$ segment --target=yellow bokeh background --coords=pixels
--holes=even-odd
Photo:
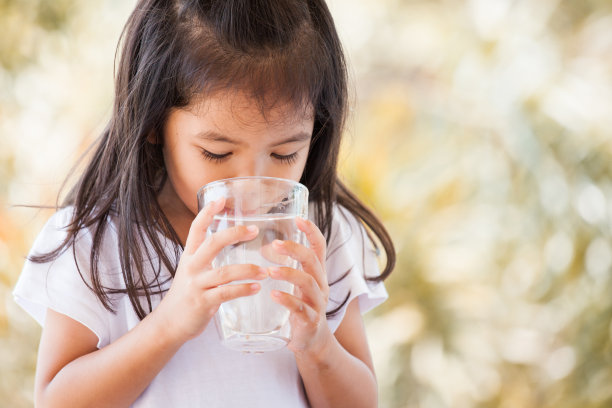
[[[358,195],[379,214],[394,239],[398,253],[397,267],[386,283],[391,298],[366,316],[367,331],[377,371],[381,407],[583,408],[612,406],[612,37],[612,3],[608,0],[351,0],[328,1],[348,57],[351,79],[351,110],[340,162],[342,176]],[[33,407],[33,378],[40,327],[12,301],[11,293],[31,243],[51,212],[17,205],[53,205],[65,176],[74,173],[72,165],[105,124],[112,104],[114,47],[135,1],[0,0],[0,283],[0,407]]]

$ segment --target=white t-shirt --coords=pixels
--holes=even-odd
[[[201,335],[185,343],[160,372],[132,406],[143,407],[307,407],[308,403],[292,352],[286,348],[277,351],[258,354],[246,354],[228,349],[220,344],[215,323],[211,322]],[[38,265],[27,260],[14,291],[15,301],[43,325],[48,307],[68,316],[92,330],[98,337],[98,348],[104,347],[116,340],[138,324],[139,320],[126,294],[112,296],[116,314],[107,311],[91,290],[84,283],[75,264],[72,247],[52,262]],[[336,207],[326,263],[328,282],[333,282],[350,270],[345,278],[330,286],[328,310],[333,310],[343,301],[350,290],[350,296],[344,307],[335,315],[327,319],[332,332],[336,330],[344,315],[346,305],[357,296],[363,314],[388,298],[383,283],[372,283],[364,279],[364,275],[375,276],[379,273],[378,262],[363,228],[347,210]],[[118,258],[115,221],[111,219],[102,242],[100,271],[104,273],[103,283],[107,285],[125,287]],[[30,254],[39,254],[56,248],[66,235],[65,227],[70,221],[73,208],[69,207],[56,212],[49,220],[35,241]],[[93,237],[91,231],[85,230],[76,243],[74,248],[83,277],[90,283],[89,271],[84,265],[89,265],[89,253]],[[153,298],[153,308],[162,300],[160,295]],[[169,276],[169,272],[163,268],[162,275]]]

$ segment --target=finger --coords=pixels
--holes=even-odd
[[[314,223],[309,220],[297,217],[296,222],[297,227],[305,234],[311,248],[315,253],[321,264],[323,265],[325,261],[326,257],[326,247],[327,243],[325,238],[319,229]]]
[[[325,309],[326,303],[324,297],[315,279],[309,274],[292,268],[284,267],[275,267],[273,268],[269,268],[269,274],[272,279],[279,280],[283,280],[294,284],[299,290],[294,293],[295,296],[299,293],[298,299],[299,297],[314,309],[320,311]]]
[[[239,225],[215,233],[208,236],[201,244],[194,254],[194,266],[196,269],[203,268],[211,263],[213,258],[226,246],[237,244],[237,243],[254,239],[258,234],[258,228],[253,225],[249,226]]]
[[[305,323],[312,322],[310,323],[318,324],[320,318],[318,313],[307,304],[298,298],[285,292],[273,290],[271,293],[271,297],[273,301],[286,307],[292,315],[297,317]]]
[[[302,245],[292,241],[286,241],[274,240],[273,245],[277,251],[290,256],[301,264],[304,271],[312,275],[315,279],[321,290],[326,290],[327,286],[327,278],[325,275],[322,264],[314,251]]]
[[[241,284],[219,286],[205,291],[203,295],[209,303],[217,307],[222,303],[241,297],[250,296],[256,294],[261,289],[261,285],[258,283],[247,283]]]
[[[196,286],[203,289],[213,288],[220,285],[224,285],[235,281],[252,280],[261,280],[266,278],[269,276],[266,269],[252,264],[234,264],[232,265],[227,265],[220,268],[209,270],[204,273],[200,273],[193,281]]]
[[[281,255],[274,247],[271,243],[261,246],[260,252],[262,257],[267,261],[272,264],[281,265],[286,265],[291,264],[292,260],[289,256],[285,255]]]
[[[203,208],[196,216],[191,225],[185,246],[185,253],[192,255],[206,238],[206,231],[210,224],[212,223],[213,217],[223,209],[225,202],[225,198],[220,199],[212,202]]]

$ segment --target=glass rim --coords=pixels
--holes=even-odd
[[[261,176],[239,176],[241,177],[236,177],[220,179],[206,184],[199,189],[196,196],[200,197],[204,190],[215,186],[219,184],[226,184],[229,182],[231,183],[235,181],[244,180],[272,180],[287,183],[304,190],[308,191],[308,188],[303,184],[294,180],[277,177]]]

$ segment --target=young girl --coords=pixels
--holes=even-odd
[[[112,118],[97,143],[84,173],[35,241],[15,290],[16,301],[43,325],[34,396],[39,407],[288,407],[323,406],[372,407],[377,405],[376,382],[361,315],[387,298],[382,281],[392,270],[395,257],[393,246],[381,222],[337,179],[336,166],[347,101],[345,62],[333,21],[323,0],[246,1],[143,0],[138,3],[124,30]],[[310,190],[311,220],[297,220],[297,227],[305,233],[309,246],[283,241],[274,249],[299,261],[302,269],[263,269],[237,264],[222,271],[210,268],[211,261],[223,247],[254,238],[258,230],[240,226],[206,237],[206,228],[224,203],[216,202],[197,212],[196,191],[206,183],[223,178],[254,175],[280,177],[303,182]],[[274,300],[289,309],[292,331],[289,347],[276,352],[244,354],[221,347],[212,318],[222,302],[258,292],[259,283],[224,285],[233,281],[269,278],[290,281],[299,289],[295,294],[275,293]],[[386,268],[379,274],[375,248],[363,224],[379,239],[386,253]]]

